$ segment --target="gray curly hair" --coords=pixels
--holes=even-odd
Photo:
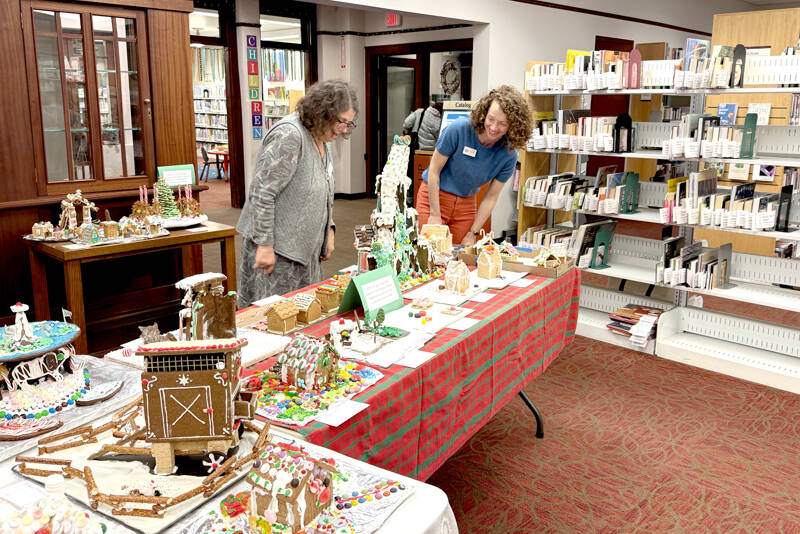
[[[340,114],[352,109],[358,114],[358,100],[354,88],[345,81],[338,79],[320,81],[313,85],[298,102],[296,108],[299,117],[304,126],[315,136],[323,135],[332,129],[337,124]]]

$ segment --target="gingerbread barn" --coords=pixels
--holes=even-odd
[[[322,309],[320,301],[311,293],[298,293],[292,297],[292,300],[298,309],[297,321],[301,323],[309,324],[319,319],[321,316]]]
[[[502,260],[499,252],[496,246],[490,245],[482,248],[477,260],[477,270],[479,278],[490,279],[499,277],[501,272],[502,264]]]
[[[144,358],[142,377],[143,410],[145,421],[145,441],[151,443],[152,454],[156,461],[155,471],[160,474],[173,473],[175,455],[187,451],[204,451],[204,461],[211,472],[224,461],[230,448],[238,444],[240,420],[253,418],[254,407],[251,401],[240,396],[241,375],[241,350],[247,343],[246,339],[225,339],[170,341],[152,343],[139,347],[136,353]]]
[[[452,260],[448,262],[445,273],[445,289],[458,294],[466,294],[470,286],[470,278],[469,269],[463,261],[459,260]]]
[[[267,446],[261,457],[254,461],[252,469],[244,478],[251,487],[250,510],[254,518],[274,514],[278,523],[291,527],[291,532],[299,532],[315,519],[322,511],[330,507],[333,497],[333,479],[337,472],[333,460],[315,459],[299,447],[284,443]]]
[[[279,355],[277,360],[281,368],[281,381],[286,384],[293,385],[300,389],[311,390],[317,389],[331,382],[335,379],[338,368],[339,354],[328,341],[297,333]]]
[[[276,333],[285,334],[296,328],[297,324],[297,318],[299,311],[293,300],[285,300],[273,304],[266,315],[268,323],[268,329]]]

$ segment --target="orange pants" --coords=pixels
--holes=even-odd
[[[445,191],[439,190],[439,203],[442,223],[449,227],[452,235],[453,244],[459,244],[468,232],[475,219],[477,211],[476,202],[476,195],[469,197],[461,197]],[[415,201],[415,208],[418,212],[419,227],[427,223],[430,213],[430,208],[427,182],[422,182]]]

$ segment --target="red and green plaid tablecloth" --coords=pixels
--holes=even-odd
[[[433,352],[437,355],[415,370],[395,365],[382,371],[385,376],[383,380],[354,399],[369,404],[368,408],[338,427],[315,423],[296,430],[309,441],[371,464],[424,481],[431,475],[516,394],[535,377],[542,373],[574,336],[578,313],[580,286],[580,270],[573,269],[556,279],[528,276],[534,283],[524,288],[510,286],[501,290],[489,290],[497,295],[485,303],[469,302],[464,306],[475,310],[468,316],[481,321],[466,331],[444,328],[421,350]],[[328,332],[328,325],[334,318],[306,328],[305,333],[320,337]]]

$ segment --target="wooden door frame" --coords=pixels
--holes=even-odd
[[[365,94],[366,100],[364,104],[365,116],[364,124],[366,131],[365,173],[366,195],[370,196],[374,195],[373,186],[373,177],[371,173],[373,158],[377,158],[377,148],[374,144],[370,130],[374,117],[374,102],[378,95],[378,84],[373,75],[373,68],[377,67],[378,56],[416,53],[422,62],[422,87],[429,87],[430,52],[443,52],[453,50],[473,50],[473,38],[440,41],[408,43],[381,46],[365,47]]]

